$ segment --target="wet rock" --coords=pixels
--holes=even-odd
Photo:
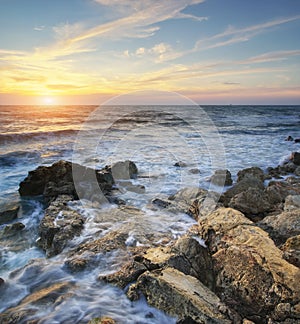
[[[286,181],[271,181],[266,189],[266,193],[271,197],[274,199],[277,196],[276,201],[284,202],[287,196],[292,195],[300,195],[300,184],[297,182],[293,182],[292,179],[286,179]]]
[[[4,228],[4,233],[2,233],[6,236],[14,235],[25,228],[25,226],[24,224],[20,222],[18,222],[8,225]]]
[[[289,237],[294,236],[300,234],[300,209],[296,210],[290,211],[285,211],[278,215],[267,216],[257,224],[259,226],[269,233],[270,236],[274,241],[277,245],[283,244]]]
[[[112,174],[114,181],[122,179],[126,180],[127,179],[133,179],[137,177],[138,171],[138,170],[134,162],[128,160],[126,161],[120,161],[115,163],[111,166],[106,167],[106,169]]]
[[[285,140],[286,141],[294,141],[293,137],[289,135]]]
[[[74,286],[68,282],[59,282],[61,283],[56,283],[48,287],[35,291],[23,299],[17,306],[10,308],[6,310],[0,314],[0,323],[9,323],[13,324],[22,323],[27,323],[26,318],[33,315],[38,312],[40,307],[43,307],[58,304],[62,299],[62,295],[66,296],[65,298],[72,296],[67,292]]]
[[[4,287],[5,282],[3,278],[0,277],[0,289],[3,285]]]
[[[216,170],[212,176],[211,175],[210,182],[213,184],[219,186],[228,186],[232,185],[232,181],[231,174],[229,170]]]
[[[255,216],[259,216],[264,217],[266,213],[270,211],[272,207],[269,202],[269,198],[267,194],[262,190],[258,188],[250,188],[232,197],[228,205],[230,207],[240,211],[245,214],[249,218],[254,220]]]
[[[84,218],[78,213],[71,209],[68,205],[68,202],[73,199],[71,196],[63,195],[58,197],[55,201],[53,201],[45,211],[45,215],[41,221],[39,228],[39,232],[40,238],[38,241],[38,245],[45,251],[48,257],[50,257],[59,254],[64,248],[67,245],[68,241],[72,240],[75,236],[79,235],[83,227],[84,222]]]
[[[200,174],[201,172],[199,169],[195,168],[192,169],[191,170],[190,168],[189,173],[194,174]]]
[[[263,170],[258,167],[251,167],[242,170],[237,173],[238,178],[237,181],[238,182],[245,178],[255,178],[261,181],[262,182],[264,181],[265,177]]]
[[[286,242],[281,246],[281,250],[284,252],[283,256],[285,260],[286,260],[290,263],[300,268],[300,235],[296,235],[298,236],[295,236],[288,238]]]
[[[61,160],[48,167],[44,166],[40,166],[36,169],[29,172],[28,176],[20,183],[19,192],[21,196],[33,196],[44,195],[46,202],[48,202],[63,194],[70,195],[75,199],[79,198],[75,190],[81,191],[78,193],[81,197],[83,193],[85,198],[91,199],[95,193],[98,193],[100,188],[104,194],[108,194],[114,183],[111,173],[106,170],[96,170],[88,168],[66,161]],[[76,183],[76,189],[75,187],[74,180]]]
[[[151,201],[152,203],[153,204],[159,207],[160,208],[166,208],[171,205],[171,202],[166,199],[159,198],[155,198]]]
[[[300,166],[298,166],[295,170],[294,172],[296,176],[300,176]]]
[[[8,206],[3,210],[1,207],[0,212],[0,225],[2,225],[10,222],[14,220],[18,217],[18,214],[20,207],[18,204],[16,204],[12,206]]]
[[[300,143],[300,139],[298,138],[297,138],[293,141],[296,143]]]
[[[240,212],[230,208],[221,208],[216,211],[206,216],[199,219],[199,228],[200,234],[205,240],[213,259],[214,269],[216,276],[216,291],[218,295],[228,306],[234,309],[244,318],[257,322],[264,323],[266,318],[273,318],[275,313],[275,309],[279,303],[292,303],[292,306],[299,303],[300,295],[300,272],[298,268],[292,265],[282,258],[282,252],[275,245],[266,232],[256,226]]]
[[[174,166],[177,167],[185,167],[188,165],[186,163],[182,161],[179,161],[175,163]]]
[[[299,166],[300,164],[300,153],[298,152],[293,152],[290,157],[290,159],[295,165]]]
[[[231,323],[231,321],[226,313],[227,307],[220,302],[219,298],[199,281],[195,278],[172,268],[167,268],[162,270],[148,271],[142,274],[138,280],[136,286],[143,294],[146,298],[148,303],[153,306],[165,311],[169,314],[177,316],[181,319],[190,318],[198,323]],[[218,310],[220,309],[225,309],[224,313]]]

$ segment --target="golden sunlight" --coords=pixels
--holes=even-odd
[[[42,98],[42,103],[45,105],[54,105],[56,101],[55,100],[53,97],[46,97]]]

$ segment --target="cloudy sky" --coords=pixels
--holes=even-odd
[[[135,0],[0,0],[0,104],[98,104],[112,96],[138,90],[158,90],[175,91],[202,104],[300,104],[300,0]]]

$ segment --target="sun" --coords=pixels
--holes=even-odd
[[[55,103],[55,99],[52,97],[44,97],[42,100],[45,106],[46,105],[54,105]]]

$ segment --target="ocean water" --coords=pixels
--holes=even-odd
[[[2,208],[20,200],[17,192],[19,183],[25,178],[28,172],[40,165],[49,165],[61,159],[77,162],[95,168],[100,168],[117,161],[130,159],[135,162],[139,170],[139,177],[133,181],[133,185],[143,185],[146,191],[142,194],[124,190],[122,198],[129,204],[143,210],[145,226],[140,226],[141,219],[132,218],[128,228],[128,241],[139,239],[141,244],[148,244],[142,238],[146,230],[152,233],[159,233],[176,239],[195,222],[186,215],[178,213],[172,216],[160,212],[159,216],[148,206],[152,198],[171,195],[181,188],[197,186],[221,192],[224,188],[211,186],[208,179],[216,169],[229,169],[234,179],[239,170],[252,166],[258,166],[264,169],[282,163],[292,152],[300,149],[300,144],[284,141],[287,136],[300,137],[300,106],[197,106],[193,105],[167,106],[129,106],[114,105],[101,107],[93,106],[0,106],[0,203]],[[47,259],[42,251],[37,248],[35,243],[38,238],[38,224],[43,215],[43,206],[37,199],[22,200],[22,211],[18,220],[26,226],[19,239],[14,241],[1,240],[0,275],[7,283],[5,292],[0,295],[0,311],[15,305],[32,290],[39,286],[61,281],[76,282],[76,287],[72,291],[73,296],[60,305],[40,310],[37,316],[41,323],[87,323],[90,318],[108,315],[122,323],[175,323],[176,319],[150,307],[143,300],[133,303],[128,300],[123,291],[97,281],[98,275],[117,271],[124,256],[121,251],[99,256],[99,266],[77,275],[66,272],[63,265],[68,250],[77,243],[118,228],[118,221],[95,222],[96,211],[81,200],[72,206],[87,218],[84,232],[61,255]],[[181,162],[185,167],[176,167],[175,162]],[[114,206],[104,206],[109,209]],[[150,313],[155,317],[149,318]]]

